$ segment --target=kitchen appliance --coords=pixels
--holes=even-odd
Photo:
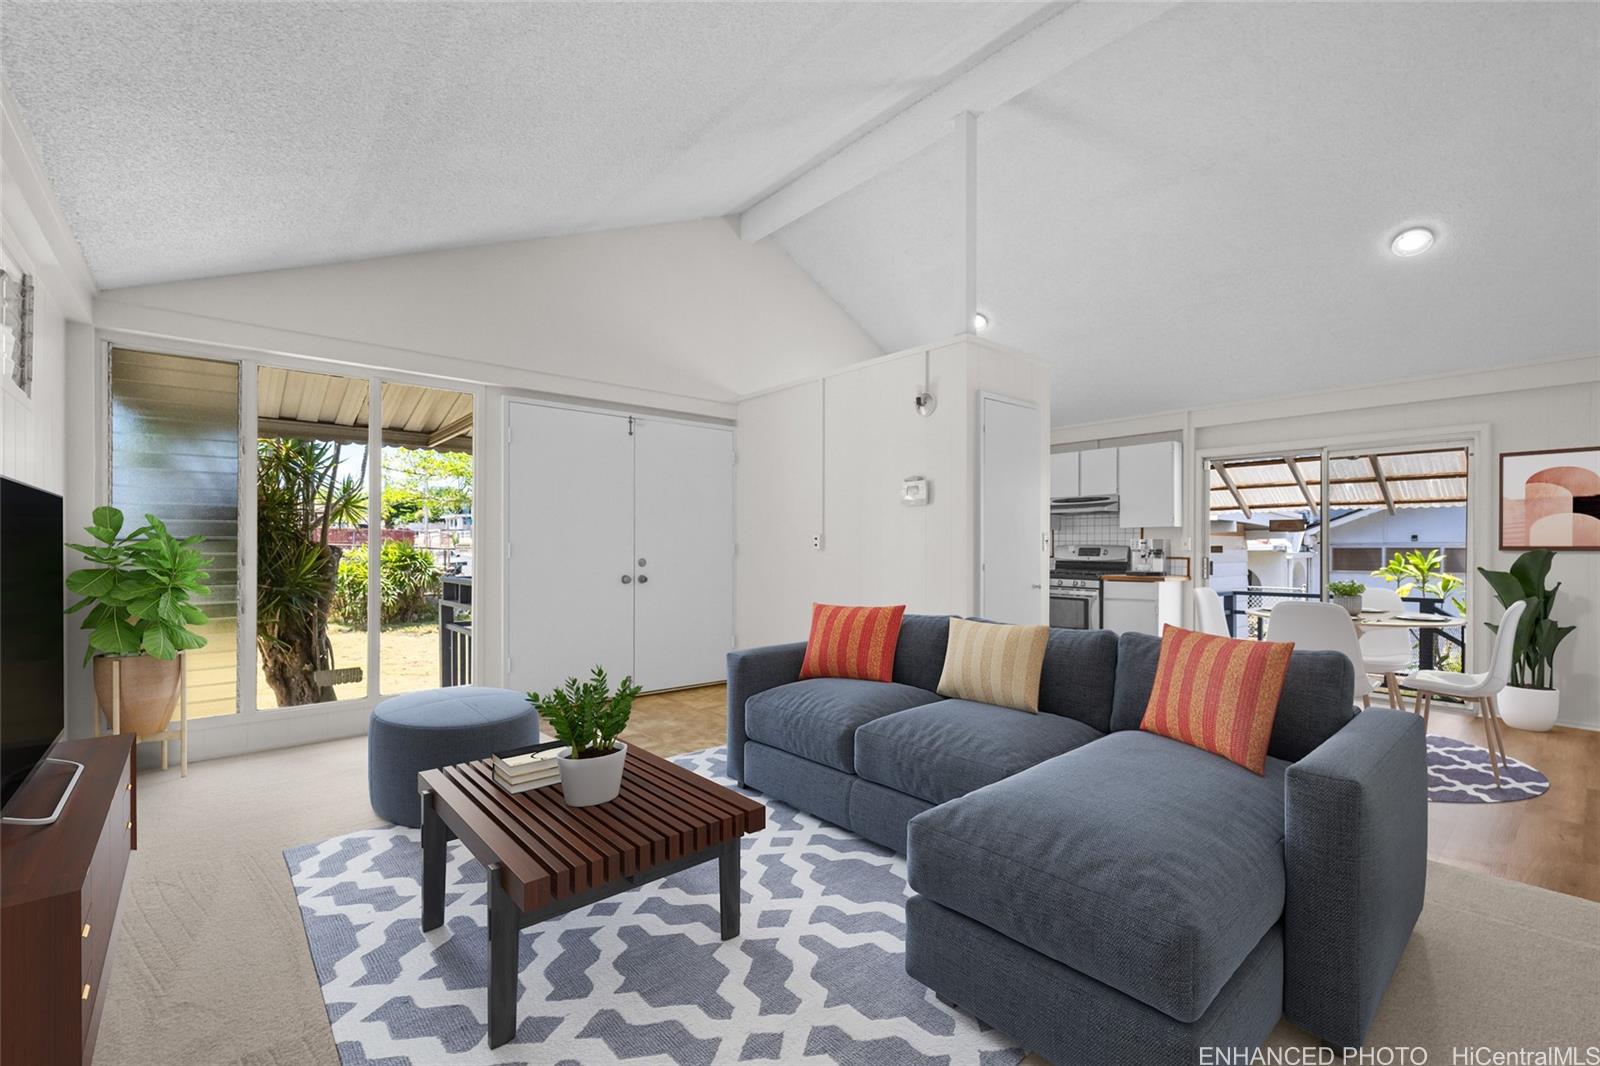
[[[1050,602],[1049,623],[1052,627],[1074,629],[1094,629],[1102,626],[1101,597],[1101,577],[1105,574],[1127,573],[1129,568],[1130,548],[1120,545],[1068,545],[1059,549],[1050,577]]]
[[[1118,495],[1099,495],[1052,498],[1050,502],[1050,514],[1070,515],[1117,514],[1120,509],[1120,501]]]
[[[1152,538],[1139,538],[1131,541],[1130,558],[1128,569],[1130,573],[1151,574],[1166,574],[1166,564],[1167,540]]]

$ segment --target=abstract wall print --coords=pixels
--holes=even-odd
[[[33,295],[31,277],[0,267],[0,374],[25,397],[31,397],[33,374],[32,314]]]
[[[1556,550],[1600,550],[1600,446],[1591,447],[1501,454],[1500,549],[1505,550],[1544,548]]]

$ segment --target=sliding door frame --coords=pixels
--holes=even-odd
[[[256,520],[256,442],[258,438],[258,372],[262,366],[332,375],[365,382],[369,390],[368,469],[369,508],[382,497],[382,386],[386,383],[446,389],[471,396],[475,431],[483,428],[489,389],[482,384],[307,357],[158,339],[114,330],[96,330],[96,448],[96,506],[109,503],[111,471],[110,430],[110,374],[113,347],[235,364],[239,371],[239,531],[238,677],[236,713],[193,720],[189,724],[192,760],[231,755],[365,733],[372,708],[388,695],[381,688],[381,625],[372,628],[370,620],[381,616],[381,566],[368,568],[367,690],[362,697],[280,708],[259,708],[256,699]],[[477,521],[484,495],[480,488],[487,472],[481,434],[475,432],[473,459],[474,574],[480,557]],[[381,523],[368,522],[368,559],[381,558]],[[472,645],[471,677],[480,677],[482,641],[475,630]],[[481,612],[474,625],[488,624],[494,612]]]

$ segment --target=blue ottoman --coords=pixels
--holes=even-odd
[[[373,711],[369,729],[369,797],[374,812],[397,824],[419,828],[421,823],[417,776],[420,771],[486,757],[495,752],[539,742],[538,716],[522,692],[477,686],[460,686],[405,694],[382,701]]]

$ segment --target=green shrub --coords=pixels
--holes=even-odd
[[[381,586],[382,623],[417,621],[432,618],[435,611],[433,600],[441,591],[440,575],[431,552],[401,541],[385,540],[382,547],[380,580]],[[332,607],[333,618],[345,625],[361,626],[367,623],[367,548],[362,546],[347,550],[340,561]]]
[[[1366,591],[1366,587],[1360,581],[1331,581],[1328,585],[1329,593],[1333,596],[1360,596]]]

